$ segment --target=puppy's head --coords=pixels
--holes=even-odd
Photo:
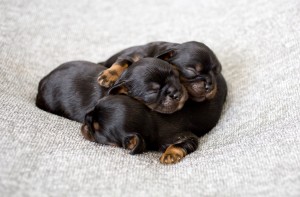
[[[114,146],[121,147],[125,148],[130,150],[130,154],[138,154],[144,152],[146,149],[146,144],[142,134],[145,129],[145,119],[138,120],[145,117],[144,106],[137,106],[140,104],[127,96],[117,95],[114,96],[108,96],[100,99],[94,109],[87,113],[85,117],[85,121],[81,128],[81,132],[86,139],[93,142]],[[135,116],[132,118],[130,117]]]
[[[174,65],[176,65],[180,72],[182,82],[186,88],[189,93],[191,99],[200,102],[206,99],[213,99],[216,93],[217,89],[216,81],[216,77],[221,71],[221,65],[212,50],[202,43],[196,42],[187,42],[179,45],[175,48],[164,52],[157,57],[169,62]]]
[[[112,94],[123,93],[128,95],[140,101],[153,110],[162,113],[172,113],[182,108],[184,104],[188,97],[187,91],[184,86],[180,83],[179,74],[177,70],[173,66],[166,62],[162,60],[155,58],[144,58],[134,63],[125,71],[114,85],[113,85],[108,94]]]

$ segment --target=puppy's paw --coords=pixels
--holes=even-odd
[[[143,153],[146,149],[146,145],[144,140],[142,136],[138,134],[133,134],[126,137],[123,142],[123,147],[130,150],[130,154],[133,155]]]
[[[112,86],[117,80],[119,77],[118,73],[115,69],[111,68],[107,69],[100,73],[98,78],[98,82],[100,85],[101,86],[108,88]]]
[[[174,164],[178,162],[186,155],[186,151],[183,148],[174,146],[175,145],[170,145],[163,154],[160,158],[160,162],[163,164]]]
[[[163,164],[174,164],[178,162],[182,159],[182,156],[181,155],[170,153],[172,154],[165,154],[165,153],[161,156],[160,161]]]
[[[129,136],[131,137],[127,137],[125,140],[125,143],[124,144],[126,149],[132,150],[137,146],[138,142],[138,137],[136,136]]]

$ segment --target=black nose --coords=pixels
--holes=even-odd
[[[168,88],[167,93],[168,96],[174,100],[179,100],[181,95],[180,91],[179,91],[173,87],[169,87],[171,88]]]
[[[203,79],[205,79],[205,90],[208,92],[212,90],[213,86],[211,77],[207,76]]]
[[[180,96],[180,94],[178,91],[177,93],[169,95],[173,100],[179,100]]]
[[[213,86],[212,86],[211,82],[210,84],[206,83],[205,88],[205,89],[207,92],[211,91]]]

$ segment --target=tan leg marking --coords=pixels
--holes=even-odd
[[[101,86],[109,88],[110,87],[115,83],[123,72],[127,69],[128,65],[129,64],[123,64],[115,63],[109,68],[105,70],[100,74],[98,78],[98,82]]]
[[[183,148],[174,146],[175,145],[170,145],[165,151],[160,158],[160,162],[163,164],[174,164],[178,162],[184,157],[186,156],[186,152]]]
[[[137,137],[133,136],[135,137],[132,137],[129,141],[129,143],[128,143],[126,148],[130,150],[132,150],[136,147],[137,143]]]

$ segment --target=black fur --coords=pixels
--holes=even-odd
[[[209,47],[202,43],[194,41],[191,41],[180,44],[179,43],[161,42],[153,42],[143,45],[136,46],[125,49],[119,52],[111,57],[103,63],[105,67],[111,67],[115,63],[125,59],[138,59],[148,57],[157,57],[164,60],[169,62],[171,64],[176,66],[180,73],[181,79],[182,84],[184,84],[188,91],[190,98],[198,102],[211,99],[215,96],[216,77],[221,71],[221,65],[213,52]]]
[[[40,81],[38,89],[38,93],[36,99],[36,105],[40,108],[44,110],[76,121],[83,122],[85,114],[93,108],[99,99],[105,96],[108,92],[111,94],[127,94],[132,97],[137,99],[145,104],[150,108],[161,113],[171,113],[177,110],[181,109],[188,96],[185,89],[180,83],[178,75],[171,65],[159,59],[153,58],[145,58],[133,63],[130,67],[113,87],[109,90],[98,85],[97,81],[98,73],[106,69],[103,66],[89,62],[83,61],[74,61],[63,64],[54,70]]]
[[[94,109],[86,115],[85,122],[89,129],[89,131],[97,143],[120,146],[126,148],[126,143],[123,142],[130,136],[137,136],[138,142],[132,154],[136,154],[141,153],[147,150],[159,150],[163,151],[171,145],[183,148],[187,154],[196,150],[198,146],[198,137],[203,135],[210,131],[217,123],[221,115],[222,109],[227,93],[227,86],[223,77],[220,73],[217,78],[218,91],[213,99],[202,102],[196,102],[191,100],[187,101],[184,107],[180,110],[172,114],[163,114],[152,111],[141,103],[129,97],[119,95],[109,96],[103,98],[99,101]],[[96,121],[99,126],[98,130],[92,126]]]
[[[90,62],[82,61],[74,61],[72,62],[68,62],[61,65],[57,68],[51,72],[40,81],[38,88],[38,93],[36,99],[36,105],[40,108],[44,110],[67,118],[73,120],[80,122],[83,122],[85,114],[92,109],[93,109],[99,98],[101,98],[106,95],[107,89],[99,86],[96,82],[98,73],[105,69],[103,66],[100,66]]]

